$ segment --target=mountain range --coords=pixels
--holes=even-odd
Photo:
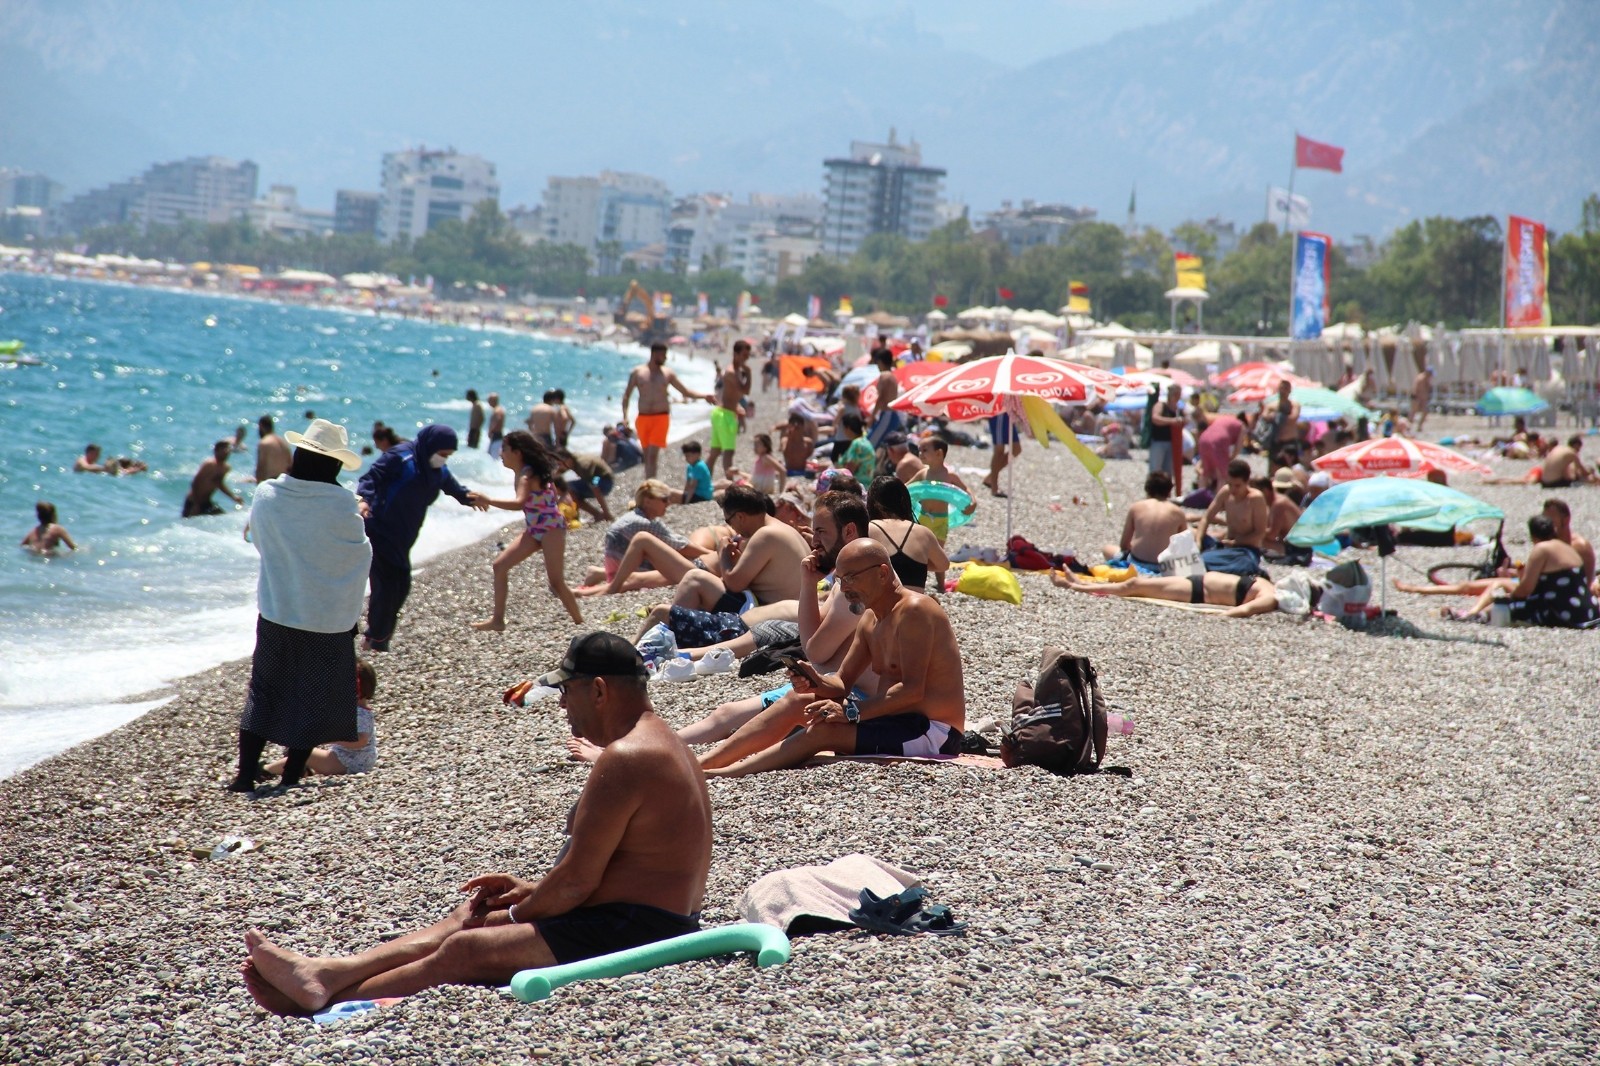
[[[1526,214],[1571,229],[1586,195],[1599,191],[1600,5],[1592,0],[1217,0],[1177,17],[1074,47],[1068,22],[1049,20],[1061,46],[1052,58],[1010,66],[921,27],[911,6],[858,15],[819,0],[770,5],[718,0],[593,0],[583,5],[530,5],[504,0],[450,6],[416,0],[318,5],[304,0],[127,4],[112,0],[15,0],[0,6],[0,164],[43,170],[75,192],[135,174],[154,161],[208,153],[256,160],[265,183],[296,184],[306,204],[330,206],[335,188],[377,188],[381,153],[408,145],[454,146],[497,162],[506,205],[538,202],[546,177],[618,169],[654,174],[678,191],[821,192],[823,158],[845,154],[851,139],[916,138],[928,164],[947,169],[946,193],[980,214],[1008,198],[1086,205],[1119,222],[1136,186],[1139,222],[1163,225],[1220,214],[1246,226],[1262,214],[1267,185],[1288,183],[1294,132],[1346,147],[1344,174],[1299,171],[1295,188],[1313,201],[1313,226],[1343,238],[1435,214]]]

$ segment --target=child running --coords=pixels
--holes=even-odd
[[[972,497],[970,490],[959,475],[946,466],[949,443],[938,436],[927,438],[921,445],[921,456],[926,466],[911,479],[910,485],[922,481],[949,484]],[[930,499],[922,502],[919,523],[933,532],[942,547],[945,543],[949,530],[949,505],[943,501]],[[972,514],[977,505],[975,500],[964,509],[965,514]],[[944,576],[940,573],[939,578],[941,582]]]
[[[550,590],[562,601],[574,623],[584,621],[576,599],[564,578],[564,552],[567,521],[559,508],[562,489],[561,467],[556,458],[527,431],[519,430],[504,435],[500,462],[516,474],[516,496],[508,500],[492,499],[473,492],[468,501],[502,509],[524,511],[525,528],[513,543],[498,555],[493,564],[494,611],[491,619],[469,623],[479,631],[504,631],[510,571],[535,552],[543,551]]]
[[[375,669],[364,659],[358,658],[356,663],[357,717],[357,736],[351,740],[313,747],[305,765],[307,771],[330,776],[367,773],[375,767],[377,751],[376,747],[374,714],[369,705],[376,689]],[[263,767],[263,775],[282,776],[287,759],[280,758]]]

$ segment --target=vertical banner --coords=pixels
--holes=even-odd
[[[1330,239],[1327,235],[1310,232],[1298,232],[1296,236],[1292,286],[1291,337],[1296,340],[1319,339],[1328,321],[1331,282]]]
[[[806,317],[810,320],[815,320],[821,318],[822,312],[822,302],[820,297],[812,294],[808,299]]]
[[[739,295],[736,302],[735,315],[735,320],[742,320],[747,314],[752,303],[752,299],[751,294],[747,291],[742,291]]]
[[[700,291],[697,295],[697,315],[701,317],[705,317],[709,315],[709,305],[708,294]]]
[[[836,315],[848,317],[854,315],[852,298],[845,295],[840,295]]]
[[[656,292],[654,296],[654,316],[660,318],[672,317],[673,300],[671,292]]]
[[[1548,278],[1547,239],[1545,227],[1542,223],[1517,216],[1509,216],[1506,239],[1504,281],[1504,327],[1509,328],[1545,326],[1550,324],[1547,288]]]

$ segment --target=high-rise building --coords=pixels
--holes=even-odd
[[[664,254],[668,239],[668,225],[673,207],[669,188],[660,180],[641,174],[604,171],[598,176],[549,178],[541,207],[541,222],[544,239],[554,243],[577,245],[595,257],[600,274],[616,272],[622,258],[653,245],[661,245]]]
[[[759,249],[765,236],[815,240],[822,224],[823,201],[812,195],[780,195],[753,193],[745,203],[736,203],[723,194],[699,194],[684,198],[674,206],[667,242],[667,266],[693,275],[706,268],[725,268],[737,270],[756,283],[764,277]]]
[[[0,209],[19,207],[33,207],[47,211],[59,204],[63,198],[64,186],[41,173],[10,168],[0,167]]]
[[[920,147],[914,140],[908,145],[899,144],[892,128],[887,143],[852,142],[849,157],[825,160],[825,205],[822,236],[823,252],[839,260],[853,255],[867,236],[877,233],[897,233],[913,241],[925,240],[935,227],[945,169],[923,166]]]
[[[299,203],[295,185],[271,185],[267,194],[250,205],[248,216],[252,227],[255,231],[289,237],[323,236],[333,232],[334,218],[332,212],[307,208]]]
[[[344,235],[376,236],[380,199],[379,194],[373,192],[341,189],[336,191],[334,215],[334,233]]]
[[[476,155],[458,153],[453,150],[429,150],[423,149],[386,153],[383,158],[382,191],[378,211],[377,232],[379,239],[387,243],[402,238],[417,239],[444,220],[466,221],[476,206],[486,200],[498,203],[500,191],[494,164]]]
[[[71,232],[103,225],[131,222],[143,230],[151,225],[172,225],[185,221],[223,223],[246,215],[256,198],[258,167],[251,161],[236,162],[213,155],[154,165],[138,177],[76,196],[61,207],[61,229]]]

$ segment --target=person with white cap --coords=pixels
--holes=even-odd
[[[362,605],[372,553],[353,492],[338,483],[338,472],[361,466],[342,426],[316,418],[304,433],[287,432],[284,437],[294,450],[288,472],[257,485],[250,518],[252,541],[260,556],[256,641],[248,692],[240,724],[238,769],[229,791],[250,792],[259,784],[261,754],[269,740],[289,748],[281,784],[297,784],[313,748],[321,743],[349,740],[357,735],[356,655],[353,640]]]

